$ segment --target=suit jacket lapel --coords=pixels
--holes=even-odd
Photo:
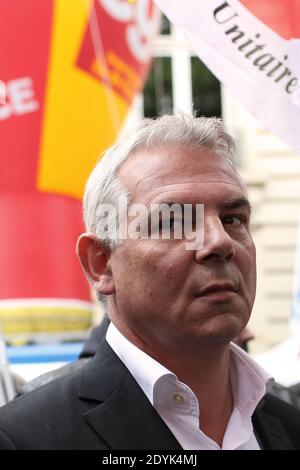
[[[267,412],[263,409],[264,403],[264,398],[258,406],[253,416],[253,422],[254,428],[265,450],[293,450],[294,447],[290,439],[280,421],[276,418]]]
[[[135,380],[124,365],[110,347],[107,342],[103,341],[96,355],[82,372],[80,391],[79,396],[85,399],[92,400],[99,403],[83,415],[89,424],[107,445],[110,449],[127,450],[148,449],[146,450],[182,449],[180,445],[164,422],[156,412]]]

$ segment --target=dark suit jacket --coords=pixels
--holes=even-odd
[[[120,450],[181,450],[180,445],[150,403],[130,373],[110,347],[104,338],[96,355],[85,365],[68,376],[52,382],[11,402],[0,409],[0,449],[92,449],[105,450],[109,449]],[[300,412],[296,409],[272,396],[266,396],[256,410],[253,419],[256,433],[265,449],[300,449]]]

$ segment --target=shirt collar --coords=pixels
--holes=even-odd
[[[239,409],[241,413],[251,417],[258,404],[265,394],[269,392],[273,385],[274,380],[270,374],[266,371],[247,353],[234,343],[231,343],[231,352],[232,356],[231,369],[231,380],[235,406]]]
[[[163,377],[167,380],[177,379],[176,375],[134,345],[120,332],[112,322],[110,322],[106,336],[107,341],[111,347],[128,369],[140,386],[153,406],[153,392],[155,384]]]
[[[111,347],[128,369],[140,386],[152,405],[156,404],[161,407],[170,403],[170,393],[172,389],[172,396],[183,391],[189,395],[195,410],[195,396],[189,387],[179,381],[176,375],[131,343],[116,327],[111,321],[107,331],[106,339]],[[269,391],[272,386],[274,381],[270,375],[245,352],[235,344],[231,342],[231,352],[232,356],[231,369],[231,378],[235,407],[237,407],[244,416],[252,416],[257,405],[264,395]]]

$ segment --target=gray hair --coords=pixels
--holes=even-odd
[[[144,119],[140,121],[136,129],[128,136],[124,137],[105,152],[103,157],[97,164],[90,176],[87,183],[83,201],[84,209],[84,219],[87,231],[99,235],[97,227],[99,219],[99,208],[105,204],[110,204],[116,209],[117,219],[121,221],[125,214],[118,214],[118,201],[125,196],[130,203],[130,194],[118,176],[121,165],[132,155],[138,151],[168,146],[185,146],[200,149],[206,148],[216,153],[234,166],[234,156],[235,146],[233,138],[229,135],[222,121],[218,118],[194,117],[181,112],[175,115],[165,115],[156,119]],[[118,246],[119,242],[117,235],[113,230],[112,221],[108,214],[107,220],[108,238],[104,241],[113,250]],[[115,235],[111,238],[109,234]]]

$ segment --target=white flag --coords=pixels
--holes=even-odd
[[[157,4],[171,21],[185,32],[198,56],[224,85],[229,88],[239,101],[247,107],[266,127],[288,143],[300,155],[300,0],[155,0]]]

